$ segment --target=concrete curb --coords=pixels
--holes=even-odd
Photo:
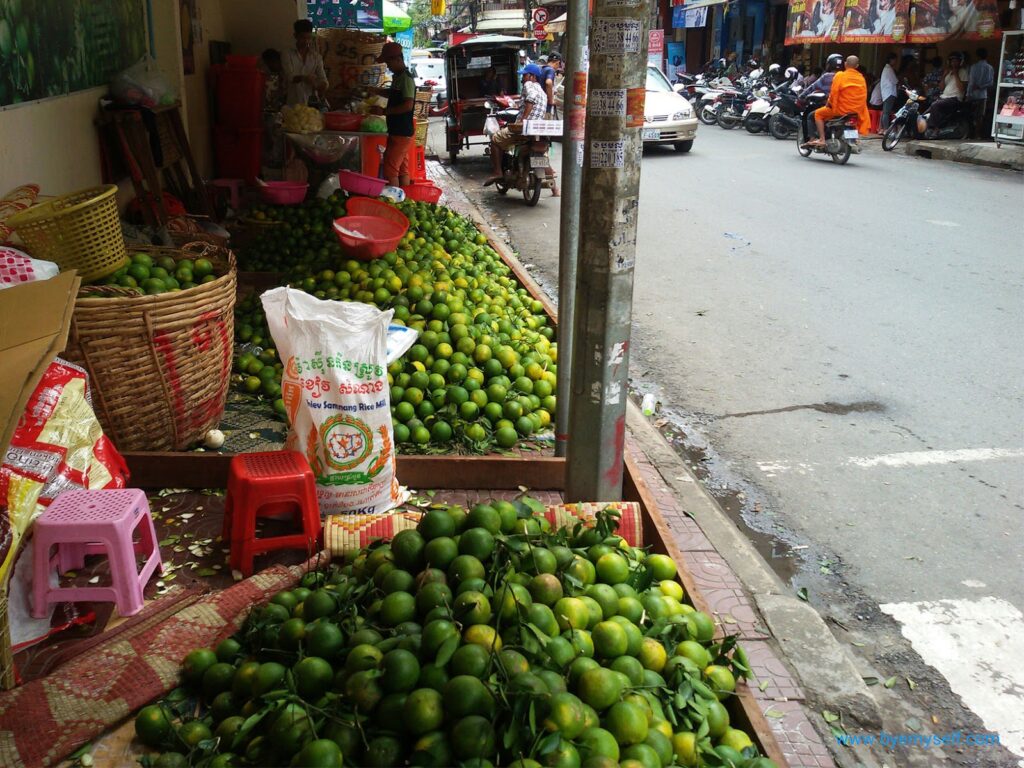
[[[1004,144],[1000,147],[988,142],[952,142],[913,140],[903,143],[903,151],[906,155],[964,163],[1018,171],[1024,171],[1024,147]]]

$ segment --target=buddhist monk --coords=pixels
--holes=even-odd
[[[817,140],[807,143],[812,146],[824,146],[825,122],[852,113],[858,116],[858,132],[863,135],[870,131],[870,121],[867,105],[867,89],[864,77],[857,69],[859,65],[859,57],[851,55],[844,60],[845,69],[834,76],[827,105],[815,111],[814,118],[818,133]]]

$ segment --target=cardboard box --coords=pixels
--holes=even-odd
[[[0,457],[4,456],[28,400],[51,361],[64,350],[70,329],[76,296],[81,280],[73,270],[47,280],[38,281],[0,290],[0,358],[3,362],[4,375],[0,379]]]

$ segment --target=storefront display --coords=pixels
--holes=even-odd
[[[993,119],[992,135],[998,145],[1002,143],[1024,144],[1024,31],[1004,32],[999,68],[996,73],[996,92],[995,111]]]

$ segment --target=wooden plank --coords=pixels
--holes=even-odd
[[[397,472],[401,484],[417,489],[447,489],[452,490],[486,488],[497,490],[515,490],[522,486],[537,490],[561,490],[564,483],[565,459],[552,457],[458,456],[399,455]],[[209,452],[126,452],[124,456],[129,466],[132,486],[144,488],[226,488],[230,462],[234,454]]]
[[[644,543],[653,551],[668,555],[676,562],[678,579],[682,584],[689,602],[698,610],[713,615],[710,605],[702,595],[692,574],[688,569],[686,556],[676,545],[673,537],[661,514],[654,496],[641,474],[637,465],[629,450],[625,449],[625,471],[623,498],[641,503]],[[725,702],[730,711],[731,724],[747,731],[764,754],[781,766],[789,765],[758,703],[745,683],[740,683],[737,687],[736,696]],[[722,633],[719,626],[718,635]]]

